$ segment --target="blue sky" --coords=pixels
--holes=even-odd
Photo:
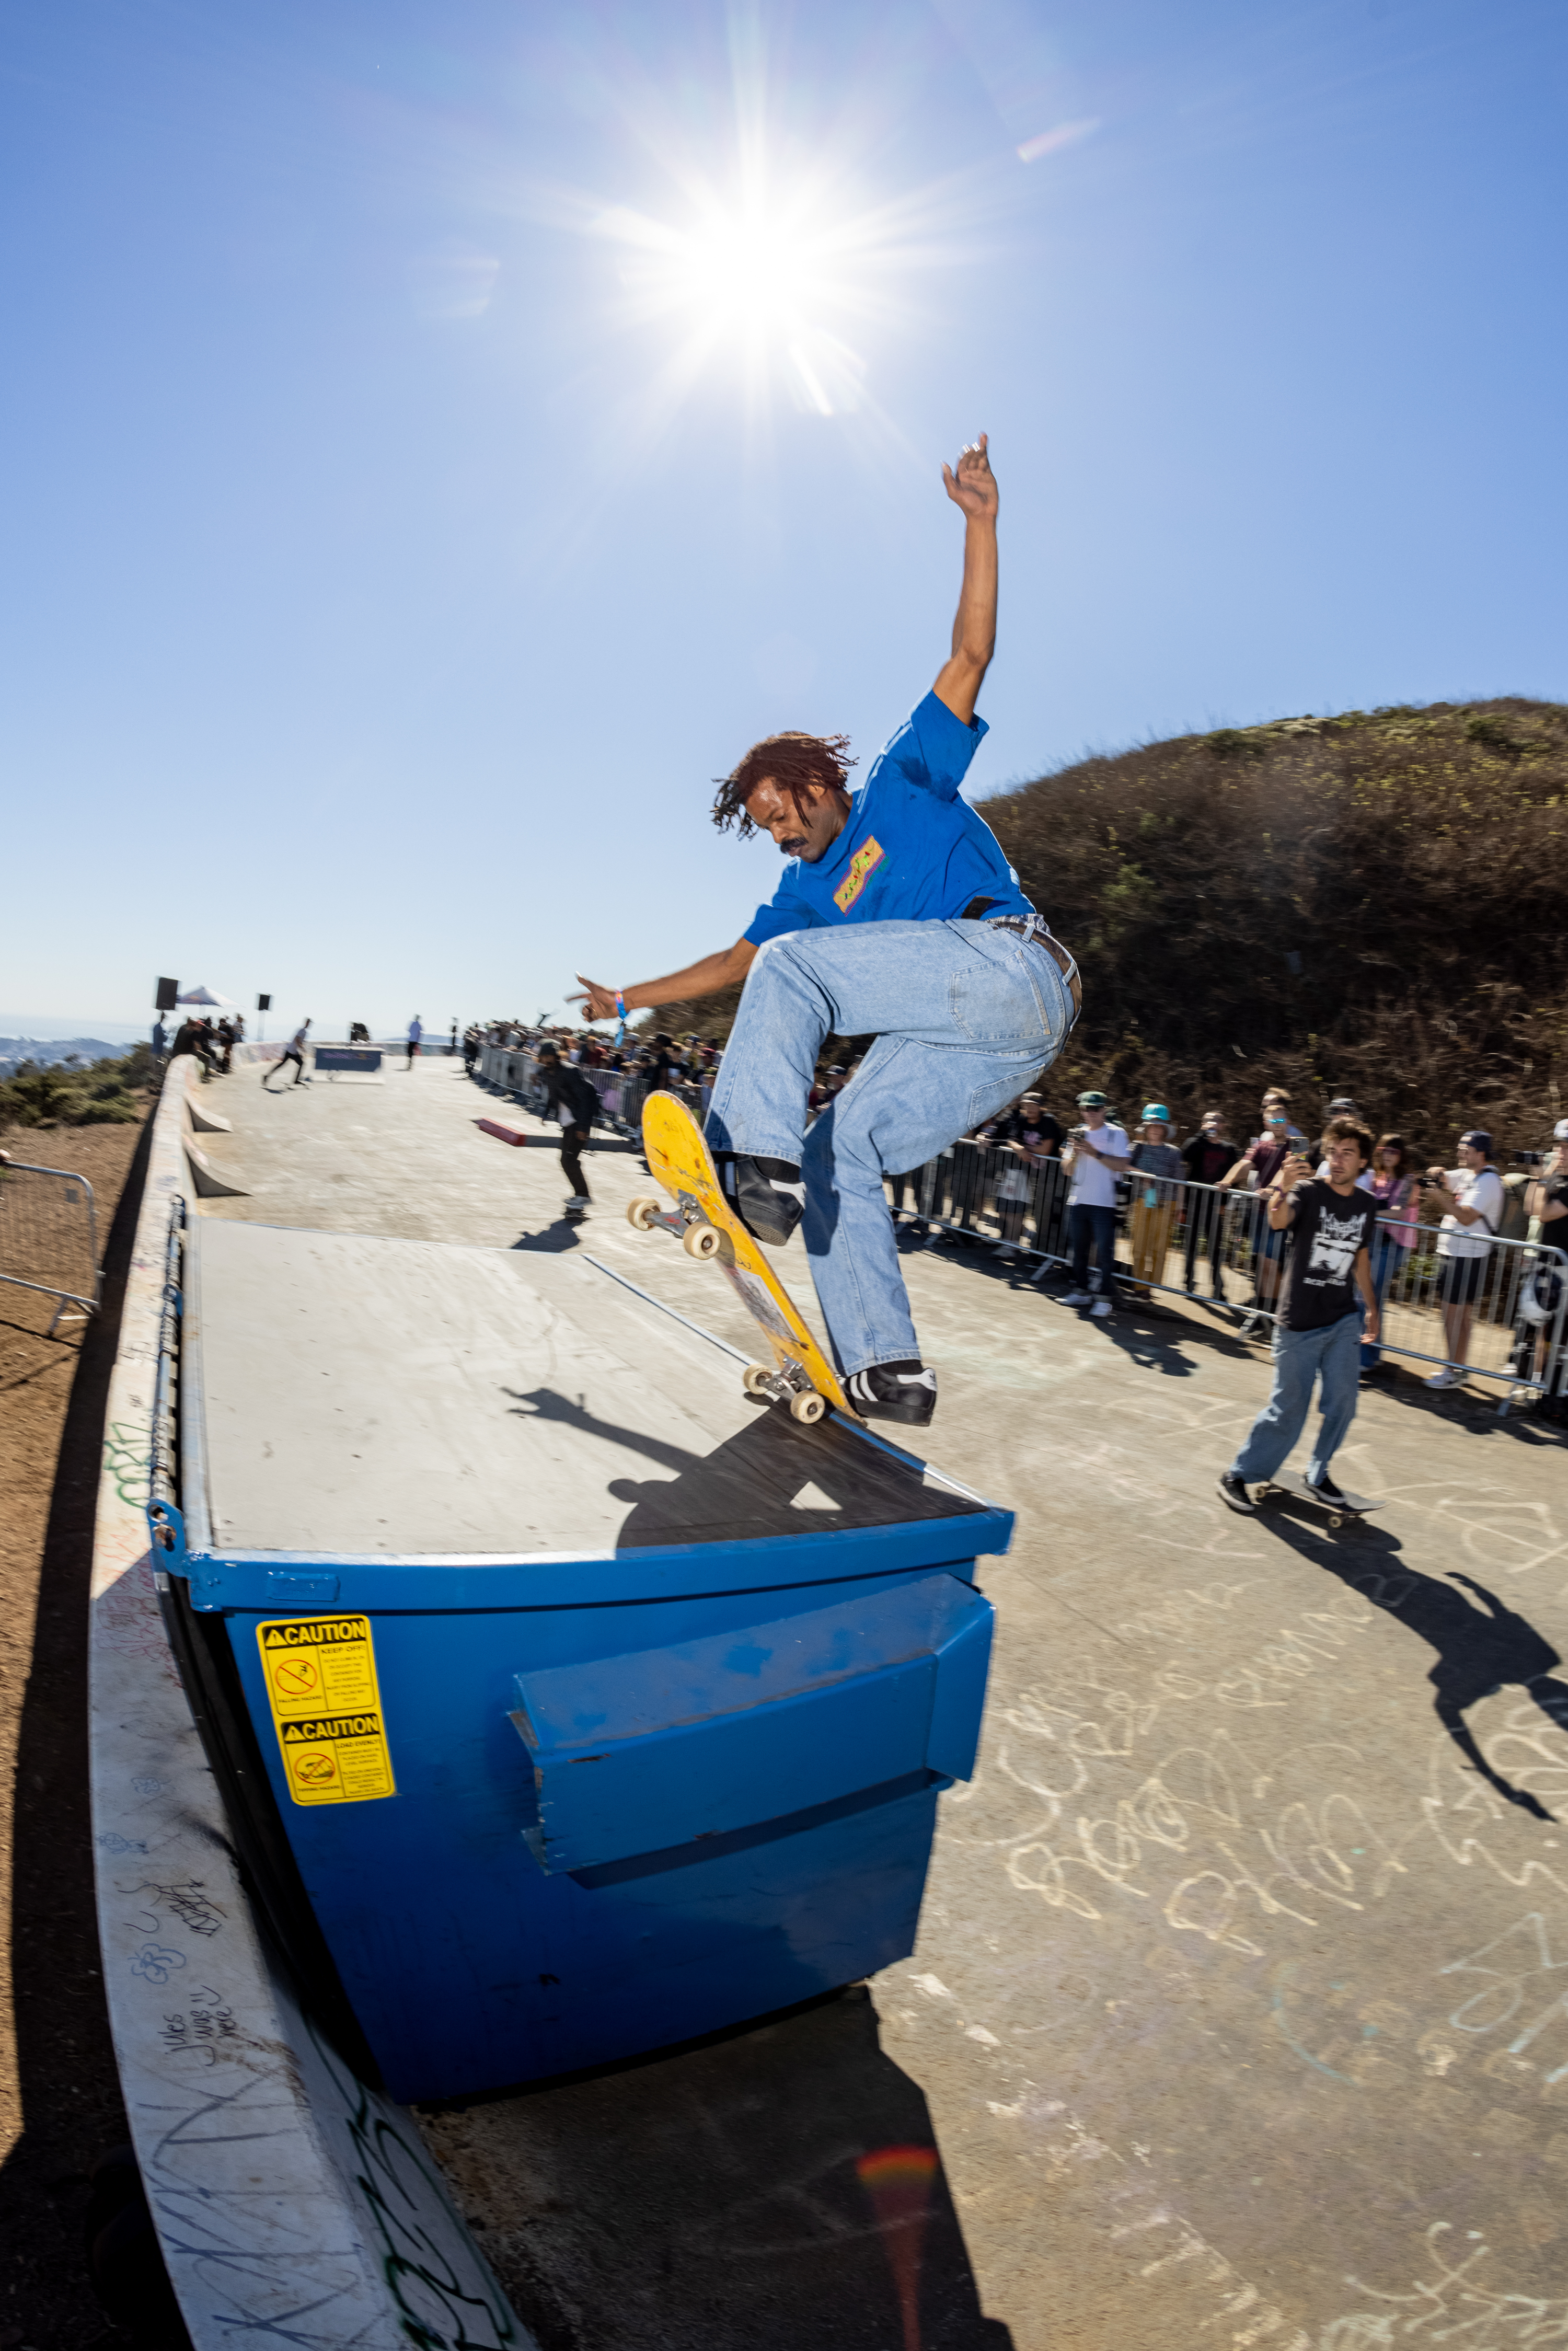
[[[160,970],[341,1029],[560,1006],[578,968],[614,984],[648,977],[733,939],[778,877],[777,852],[712,832],[709,781],[779,726],[851,732],[864,760],[928,685],[946,649],[961,542],[938,466],[984,427],[1003,491],[1002,627],[973,787],[982,796],[1091,747],[1307,710],[1516,692],[1565,696],[1563,441],[1565,18],[1532,0],[1112,0],[549,6],[485,0],[224,0],[223,6],[24,0],[0,57],[0,232],[8,352],[0,378],[0,742],[7,872],[0,1002],[87,1027],[138,1019]]]

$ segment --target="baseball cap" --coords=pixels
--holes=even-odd
[[[1166,1106],[1158,1102],[1149,1102],[1145,1105],[1142,1113],[1143,1122],[1159,1122],[1168,1125],[1172,1123],[1171,1115]]]
[[[1479,1149],[1490,1156],[1492,1149],[1493,1140],[1491,1134],[1485,1130],[1476,1129],[1465,1132],[1459,1138],[1461,1144]]]
[[[1559,1142],[1568,1141],[1568,1119],[1558,1121],[1553,1129],[1553,1140]]]
[[[1340,1096],[1332,1100],[1328,1105],[1329,1114],[1354,1112],[1357,1106],[1353,1097]]]
[[[1092,1090],[1081,1093],[1077,1098],[1078,1107],[1090,1107],[1103,1108],[1107,1106],[1107,1097],[1103,1091]]]

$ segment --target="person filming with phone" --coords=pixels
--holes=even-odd
[[[1322,1419],[1304,1477],[1306,1487],[1330,1506],[1344,1500],[1328,1468],[1354,1418],[1358,1399],[1361,1323],[1357,1311],[1357,1293],[1364,1311],[1364,1336],[1375,1344],[1379,1333],[1379,1307],[1369,1263],[1379,1203],[1357,1183],[1374,1155],[1372,1134],[1352,1118],[1331,1119],[1322,1139],[1328,1178],[1314,1177],[1311,1162],[1291,1151],[1265,1186],[1270,1228],[1290,1243],[1281,1308],[1273,1343],[1273,1382],[1270,1399],[1218,1485],[1219,1496],[1233,1511],[1255,1510],[1248,1484],[1272,1481],[1300,1437],[1318,1383]]]

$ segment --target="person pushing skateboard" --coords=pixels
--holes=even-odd
[[[727,1197],[740,1221],[762,1243],[783,1245],[800,1223],[837,1366],[856,1413],[924,1426],[936,1409],[936,1373],[921,1363],[883,1176],[925,1164],[1018,1097],[1059,1054],[1078,1011],[1075,966],[1022,892],[996,837],[959,792],[985,726],[974,708],[995,647],[998,492],[984,434],[943,472],[946,494],[965,513],[964,575],[949,655],[928,693],[878,755],[859,791],[847,789],[848,738],[787,732],[758,741],[718,785],[712,818],[720,830],[767,831],[789,862],[778,890],[733,946],[663,977],[618,988],[579,977],[590,1019],[605,1019],[746,982],[738,1014],[716,1081],[705,1132]],[[876,1034],[857,1075],[806,1133],[807,1095],[825,1036]]]

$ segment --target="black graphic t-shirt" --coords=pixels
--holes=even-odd
[[[1291,1251],[1282,1325],[1297,1332],[1324,1329],[1356,1311],[1355,1260],[1360,1249],[1370,1246],[1379,1203],[1373,1195],[1359,1190],[1342,1197],[1327,1182],[1312,1179],[1298,1185],[1291,1195],[1296,1215],[1290,1229]]]

